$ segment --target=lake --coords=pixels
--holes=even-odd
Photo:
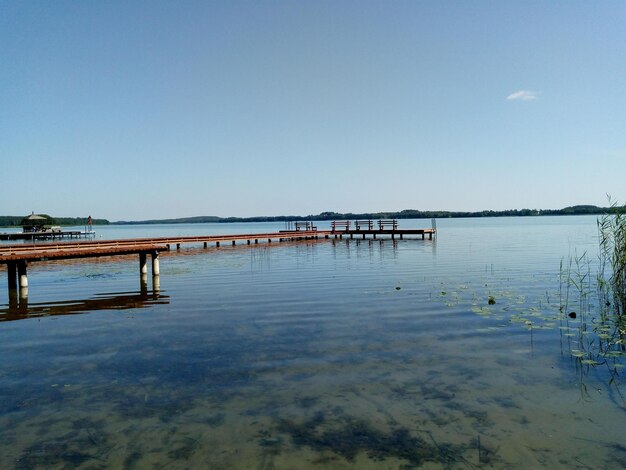
[[[607,332],[584,313],[575,291],[559,282],[570,259],[587,253],[591,263],[573,267],[573,275],[593,274],[598,247],[595,216],[458,219],[437,220],[437,240],[316,240],[216,248],[188,247],[161,254],[159,282],[140,283],[137,257],[113,258],[29,264],[29,300],[11,303],[5,284],[0,293],[0,468],[146,468],[283,469],[306,468],[625,468],[626,460],[625,355],[617,349],[593,356],[589,352]],[[161,236],[265,232],[283,229],[282,223],[96,226],[97,239]],[[430,220],[401,221],[400,228],[430,228]]]

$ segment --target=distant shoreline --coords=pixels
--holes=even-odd
[[[614,207],[605,208],[591,205],[579,205],[558,209],[530,209],[495,211],[489,210],[474,212],[450,211],[431,211],[405,210],[397,212],[356,213],[347,213],[325,212],[316,215],[302,216],[289,215],[273,216],[236,217],[201,216],[171,219],[157,219],[138,221],[122,221],[110,222],[111,225],[167,224],[196,223],[226,223],[249,222],[280,222],[313,220],[317,221],[371,219],[406,219],[461,218],[498,217],[549,216],[588,215],[600,215],[608,213],[614,213],[618,210],[626,210],[626,206],[620,208]]]
[[[435,211],[403,210],[398,212],[350,213],[323,212],[317,215],[301,216],[290,215],[272,216],[234,217],[202,216],[168,219],[155,219],[136,221],[117,221],[111,222],[106,219],[93,219],[93,225],[130,225],[163,224],[214,223],[260,222],[280,222],[313,220],[320,221],[332,220],[381,219],[423,219],[503,217],[552,216],[587,215],[602,215],[619,211],[626,212],[626,206],[616,207],[601,207],[590,205],[578,205],[559,209],[519,209],[499,211],[487,210],[475,212],[453,211]],[[24,216],[0,216],[0,227],[6,228],[17,227]],[[79,218],[56,218],[58,224],[66,226],[75,225],[85,225],[82,223],[71,223],[83,220]]]

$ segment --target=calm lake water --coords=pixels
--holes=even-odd
[[[438,240],[327,240],[215,248],[189,247],[162,254],[159,282],[141,285],[136,257],[30,264],[28,301],[10,300],[5,286],[0,292],[0,468],[146,468],[283,469],[306,468],[624,468],[626,464],[626,389],[623,352],[589,355],[606,331],[583,316],[575,292],[569,292],[568,305],[560,311],[565,295],[559,283],[561,261],[587,252],[593,263],[598,248],[595,216],[438,220]],[[268,232],[284,228],[282,224],[198,224],[96,227],[98,239],[179,235]],[[403,221],[401,227],[430,227],[430,221]]]

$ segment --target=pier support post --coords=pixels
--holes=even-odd
[[[145,252],[143,252],[139,254],[140,274],[142,275],[147,274],[147,261],[146,263],[147,256]]]
[[[19,289],[19,302],[18,307],[21,309],[27,309],[28,307],[28,287],[23,287]]]
[[[152,272],[153,276],[157,276],[160,274],[159,259],[159,255],[158,251],[153,251],[151,255],[152,257]]]
[[[268,240],[268,243],[271,243],[272,241],[270,237]]]
[[[216,243],[216,247],[220,247],[220,243],[218,240]]]
[[[147,295],[148,282],[148,278],[147,273],[142,272],[140,276],[140,291],[141,295]]]
[[[176,249],[179,250],[180,250],[180,243],[177,243],[176,245]]]
[[[400,236],[400,239],[403,240],[403,234],[401,232]]]
[[[19,260],[17,263],[18,277],[19,285],[20,289],[26,288],[28,287],[27,268],[27,264],[25,260]]]
[[[207,248],[207,242],[204,242],[203,246],[205,247],[203,248]]]
[[[247,241],[247,245],[250,245],[251,244],[251,240],[249,238]]]
[[[233,247],[234,246],[236,245],[236,241],[234,239],[232,242]]]
[[[9,299],[8,297],[9,303],[9,309],[14,309],[18,308],[18,294],[17,289],[11,289],[13,290],[9,290]]]
[[[7,264],[8,280],[8,285],[9,291],[17,289],[17,274],[16,265],[14,262],[10,262]]]
[[[258,239],[255,239],[255,244],[258,244]]]

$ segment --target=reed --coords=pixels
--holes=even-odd
[[[611,203],[611,211],[597,220],[599,249],[597,261],[590,259],[586,253],[580,256],[574,254],[565,265],[562,260],[560,267],[559,308],[568,328],[577,331],[576,344],[570,344],[571,355],[579,360],[581,365],[593,366],[605,363],[613,372],[617,373],[616,363],[625,356],[626,346],[626,211],[615,203]]]
[[[598,271],[597,281],[598,291],[601,303],[601,313],[605,315],[614,316],[619,323],[623,322],[626,306],[626,214],[623,207],[618,207],[616,203],[611,203],[614,214],[607,214],[598,219],[599,246],[600,250],[599,256],[600,264]]]

